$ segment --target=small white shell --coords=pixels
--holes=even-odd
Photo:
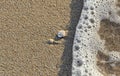
[[[65,37],[66,35],[66,31],[62,30],[60,30],[57,35],[59,38]]]

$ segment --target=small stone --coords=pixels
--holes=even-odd
[[[59,38],[62,38],[66,36],[67,35],[67,31],[61,30],[60,30],[57,35]]]

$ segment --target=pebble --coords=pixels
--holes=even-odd
[[[67,31],[61,30],[60,30],[57,35],[59,38],[63,38],[63,37],[67,36]]]

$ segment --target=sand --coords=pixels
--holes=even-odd
[[[77,24],[79,19],[82,6],[82,1],[80,0],[71,0],[73,1],[67,0],[0,0],[0,76],[71,76],[71,72],[72,54],[72,44],[74,36],[75,30],[75,28]],[[48,44],[47,41],[51,38],[56,38],[56,34],[60,29],[65,30],[69,30],[68,36],[60,41],[63,43],[56,45]]]
[[[99,34],[101,39],[104,40],[105,40],[105,49],[109,50],[110,51],[114,51],[112,50],[120,52],[120,25],[113,22],[111,22],[108,20],[102,20],[101,23],[100,30],[99,28],[98,34]]]
[[[82,0],[30,0],[0,0],[0,76],[71,76],[72,56],[72,49],[75,30],[77,24],[79,19],[83,3],[82,4]],[[120,35],[119,34],[119,28],[113,27],[113,30],[117,32],[111,32],[110,28],[108,28],[108,33],[103,32],[106,30],[105,26],[103,25],[108,25],[112,22],[107,21],[107,23],[103,22],[99,31],[101,39],[102,39],[106,40],[106,49],[112,50],[114,49],[118,50],[120,45],[117,45],[120,43],[113,44],[113,42],[108,43],[107,41],[113,41],[113,37],[112,37],[108,39],[106,35],[110,35],[109,33],[113,33],[113,34],[117,35],[118,39],[119,39]],[[98,65],[99,69],[103,69],[104,71],[103,73],[107,76],[106,74],[110,73],[111,71],[119,74],[119,69],[116,70],[115,68],[108,70],[110,66],[108,65],[110,64],[104,64],[98,63]],[[59,30],[68,30],[68,36],[63,39],[60,39],[60,40],[56,38],[56,35]],[[61,42],[60,44],[52,45],[54,44],[50,44],[49,45],[48,40],[52,38]],[[114,42],[119,42],[119,40],[114,40],[116,41]],[[115,22],[114,25],[116,25]]]

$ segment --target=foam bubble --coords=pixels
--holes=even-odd
[[[100,21],[104,19],[109,19],[109,20],[120,24],[120,17],[117,13],[119,10],[115,3],[116,3],[116,0],[84,0],[84,4],[81,15],[80,19],[76,28],[75,39],[74,37],[73,52],[73,62],[72,66],[74,67],[74,72],[72,69],[72,76],[105,76],[95,67],[97,67],[96,62],[97,61],[96,57],[98,50],[102,50],[100,51],[104,52],[104,41],[101,41],[101,40],[97,32],[99,29],[100,25]],[[110,52],[109,55],[111,60],[116,60],[120,59],[120,54],[116,52]],[[78,74],[79,73],[81,74]]]

